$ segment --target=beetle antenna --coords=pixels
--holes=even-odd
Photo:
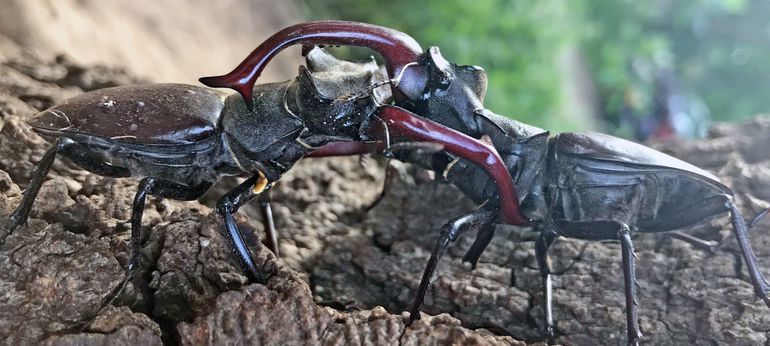
[[[394,87],[398,87],[406,70],[410,67],[417,66],[419,63],[415,61],[407,64],[403,66],[396,77],[396,78],[390,80],[387,82],[392,82]]]
[[[388,158],[392,157],[391,146],[390,135],[387,123],[381,118],[378,116],[374,115],[374,118],[378,120],[382,125],[384,130],[385,143],[386,147],[383,152],[385,157],[389,157]]]
[[[361,93],[348,95],[339,99],[342,101],[351,101],[366,97],[373,93],[374,90],[378,88],[386,85],[391,84],[394,89],[398,87],[407,68],[416,66],[420,63],[416,62],[412,62],[405,65],[400,71],[396,78],[388,79],[374,83],[369,86]]]
[[[283,107],[286,111],[288,113],[292,116],[296,118],[301,120],[301,118],[294,113],[289,107],[287,101],[288,92],[291,87],[295,81],[297,79],[292,79],[287,85],[285,89],[284,90],[283,99],[282,101]]]

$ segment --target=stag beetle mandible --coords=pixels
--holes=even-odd
[[[637,316],[635,265],[632,232],[664,232],[690,226],[713,215],[730,212],[734,232],[748,268],[755,293],[770,307],[770,285],[761,273],[750,245],[746,224],[733,201],[732,191],[711,174],[692,165],[639,144],[600,133],[562,133],[551,137],[547,131],[500,116],[484,108],[483,101],[486,89],[486,76],[482,68],[471,66],[460,66],[446,61],[435,46],[423,53],[413,39],[398,31],[362,23],[329,21],[298,24],[278,32],[258,47],[235,70],[223,76],[202,78],[204,84],[214,87],[231,87],[249,101],[252,86],[266,65],[277,52],[292,44],[304,44],[306,53],[311,45],[352,45],[369,47],[384,56],[388,73],[394,78],[393,95],[396,104],[417,114],[475,138],[489,140],[504,160],[519,194],[516,201],[508,201],[504,191],[497,190],[498,181],[491,180],[479,167],[454,154],[441,152],[428,155],[405,152],[395,153],[398,159],[416,163],[440,173],[481,206],[478,210],[455,218],[443,227],[423,276],[409,319],[418,319],[420,307],[437,264],[451,242],[464,233],[479,230],[479,234],[464,259],[475,264],[492,238],[495,224],[501,220],[512,225],[531,225],[539,234],[536,243],[536,258],[540,268],[543,286],[546,336],[553,336],[551,277],[547,251],[553,241],[561,236],[593,240],[619,240],[621,244],[626,299],[628,343],[637,345],[641,339]],[[371,149],[363,145],[353,149],[346,145],[331,143],[319,151],[319,156],[365,153]]]
[[[509,172],[493,147],[429,120],[420,118],[401,108],[382,104],[381,97],[372,91],[360,96],[361,90],[369,90],[374,81],[376,64],[362,65],[327,59],[324,55],[310,55],[307,59],[308,68],[302,66],[298,77],[286,82],[257,85],[253,90],[254,99],[247,106],[239,96],[202,87],[180,84],[160,84],[119,87],[97,90],[67,100],[40,113],[28,121],[34,130],[54,144],[44,155],[23,194],[21,202],[5,223],[10,233],[26,223],[32,205],[57,154],[63,155],[90,172],[109,177],[142,176],[133,204],[131,219],[131,251],[124,279],[103,303],[102,308],[120,294],[130,280],[138,264],[141,246],[141,223],[146,195],[181,200],[199,199],[221,176],[233,175],[250,177],[219,200],[215,211],[222,217],[230,241],[250,280],[264,282],[264,277],[254,262],[232,215],[242,206],[259,195],[267,228],[273,225],[269,203],[264,192],[302,157],[329,142],[382,141],[391,136],[432,143],[479,164],[501,183],[500,189],[514,193]],[[373,124],[388,123],[387,132],[382,134]]]

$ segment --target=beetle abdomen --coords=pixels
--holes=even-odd
[[[551,210],[556,213],[556,218],[572,222],[601,220],[622,222],[643,232],[661,232],[689,226],[710,216],[727,211],[725,203],[729,200],[732,191],[724,185],[713,175],[679,160],[649,148],[611,136],[588,133],[563,133],[552,139],[553,145],[549,160],[548,188],[552,197]]]
[[[224,106],[224,98],[228,95],[206,88],[181,84],[153,84],[109,88],[93,91],[67,100],[40,113],[28,121],[33,128],[50,132],[74,133],[111,139],[121,143],[158,145],[181,144],[189,144],[209,138],[215,134],[218,119]]]
[[[575,155],[606,161],[636,165],[646,167],[656,167],[669,168],[700,176],[713,182],[722,185],[718,178],[712,174],[691,164],[640,144],[605,134],[591,132],[579,133],[568,132],[559,134],[553,139],[555,148],[562,154]]]

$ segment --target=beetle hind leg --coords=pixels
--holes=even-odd
[[[55,160],[57,153],[61,152],[74,143],[72,140],[64,138],[57,138],[53,144],[45,153],[33,174],[32,178],[23,194],[21,202],[10,216],[10,224],[8,234],[9,235],[18,227],[26,224],[30,212],[34,201],[37,196],[45,178]],[[0,244],[4,240],[0,239]]]
[[[746,263],[753,286],[755,294],[764,301],[767,306],[770,307],[770,298],[767,296],[770,292],[770,285],[760,271],[757,257],[755,256],[751,247],[746,224],[740,212],[733,202],[729,201],[725,203],[727,208],[730,211],[733,230]]]

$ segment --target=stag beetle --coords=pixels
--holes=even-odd
[[[224,195],[217,204],[216,211],[223,220],[227,235],[250,280],[264,283],[265,278],[254,261],[232,216],[240,207],[259,196],[267,228],[273,225],[269,203],[264,192],[302,157],[329,142],[385,141],[389,135],[437,144],[480,165],[502,183],[501,189],[513,193],[510,175],[502,161],[491,146],[426,119],[422,119],[399,107],[383,105],[377,92],[359,93],[375,84],[373,69],[376,65],[362,65],[327,59],[322,55],[309,54],[306,63],[313,71],[301,65],[298,77],[285,82],[258,85],[253,90],[253,101],[246,105],[239,96],[202,87],[182,84],[158,84],[117,87],[97,90],[69,99],[42,112],[27,121],[33,130],[54,143],[45,153],[23,195],[20,203],[5,223],[10,233],[26,223],[32,205],[57,154],[61,154],[91,173],[114,178],[134,176],[142,177],[132,206],[131,225],[131,250],[124,279],[107,298],[100,309],[109,304],[125,289],[139,263],[143,209],[147,195],[180,200],[198,200],[221,176],[248,176],[245,181]],[[381,133],[372,124],[388,123],[388,133]]]
[[[546,250],[560,236],[593,240],[617,240],[621,242],[627,314],[628,344],[638,344],[641,339],[637,315],[637,290],[632,232],[666,232],[690,226],[712,216],[729,211],[734,232],[749,271],[755,293],[770,307],[770,285],[760,272],[758,262],[751,248],[745,222],[733,201],[733,192],[713,175],[688,163],[636,143],[599,133],[562,133],[551,137],[548,131],[498,115],[484,108],[483,101],[486,89],[486,74],[480,67],[450,64],[434,46],[424,53],[414,40],[395,30],[354,22],[327,21],[298,24],[278,32],[262,44],[231,72],[223,76],[201,78],[204,84],[214,87],[229,87],[239,92],[246,101],[251,100],[251,88],[270,59],[281,50],[293,44],[305,45],[304,53],[312,45],[351,45],[368,47],[381,54],[391,79],[395,104],[476,139],[490,141],[504,161],[518,194],[513,201],[508,200],[510,194],[497,188],[501,182],[490,179],[478,166],[455,154],[442,152],[427,155],[404,152],[396,153],[398,159],[419,164],[440,173],[480,206],[476,211],[455,218],[443,226],[424,273],[411,312],[410,321],[420,318],[419,310],[437,264],[451,242],[464,233],[479,229],[479,234],[464,259],[474,265],[492,238],[497,222],[533,227],[539,234],[536,243],[536,255],[543,286],[546,338],[553,337],[551,271]],[[364,145],[353,147],[331,142],[319,150],[318,156],[359,154],[372,150]],[[698,239],[682,236],[686,240],[697,243]]]

